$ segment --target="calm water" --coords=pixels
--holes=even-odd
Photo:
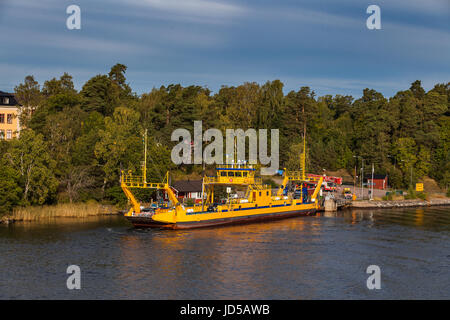
[[[76,222],[71,220],[43,223],[20,223],[10,226],[0,226],[0,299],[109,299],[316,299],[357,298],[384,299],[429,298],[450,299],[450,207],[436,207],[428,209],[404,209],[364,211],[348,211],[311,217],[302,217],[261,224],[183,231],[135,230],[121,217],[105,217]],[[81,267],[81,290],[67,290],[66,285],[66,267],[72,263]],[[373,263],[381,268],[381,290],[368,290],[366,268]]]

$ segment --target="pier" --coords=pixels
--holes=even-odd
[[[345,199],[341,198],[329,198],[324,200],[323,204],[321,207],[321,211],[327,211],[327,212],[331,211],[335,211],[349,207],[352,205],[352,200]]]
[[[450,206],[450,199],[439,199],[421,200],[417,199],[411,200],[383,201],[371,200],[353,201],[348,199],[336,198],[329,198],[324,200],[319,210],[329,212],[335,211],[347,208],[362,209],[385,209],[392,208],[415,207],[445,206]]]

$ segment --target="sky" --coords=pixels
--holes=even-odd
[[[269,80],[280,79],[284,84],[285,92],[309,85],[318,95],[340,94],[360,97],[364,88],[371,88],[381,92],[386,96],[393,96],[397,91],[408,89],[411,83],[418,79],[427,91],[436,84],[450,81],[450,0],[390,0],[386,1],[336,0],[109,0],[0,0],[0,90],[10,92],[30,73],[41,84],[66,72],[73,76],[76,88],[80,90],[86,81],[97,74],[107,74],[113,64],[122,63],[128,67],[125,77],[137,95],[173,83],[204,86],[216,93],[222,85],[236,86],[246,82],[264,83]],[[374,4],[381,8],[381,30],[370,30],[366,27],[367,7]],[[81,8],[81,30],[68,30],[66,8],[73,3]]]

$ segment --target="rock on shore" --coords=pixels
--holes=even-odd
[[[13,221],[13,220],[6,216],[2,216],[4,217],[0,217],[0,224],[9,224],[15,221]]]
[[[433,206],[446,205],[450,205],[450,199],[432,199],[428,201],[422,200],[410,200],[388,201],[354,201],[350,206],[350,208],[390,208],[413,207],[422,207]]]

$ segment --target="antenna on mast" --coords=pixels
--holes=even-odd
[[[147,165],[146,167],[147,159],[147,129],[145,129],[144,136],[143,135],[144,153],[144,158],[142,171],[143,173],[143,181],[145,185],[147,182]]]
[[[302,180],[305,181],[306,179],[306,120],[304,112],[304,104],[302,108],[303,122],[304,127],[303,138],[303,150],[300,156],[300,163],[302,174]]]

